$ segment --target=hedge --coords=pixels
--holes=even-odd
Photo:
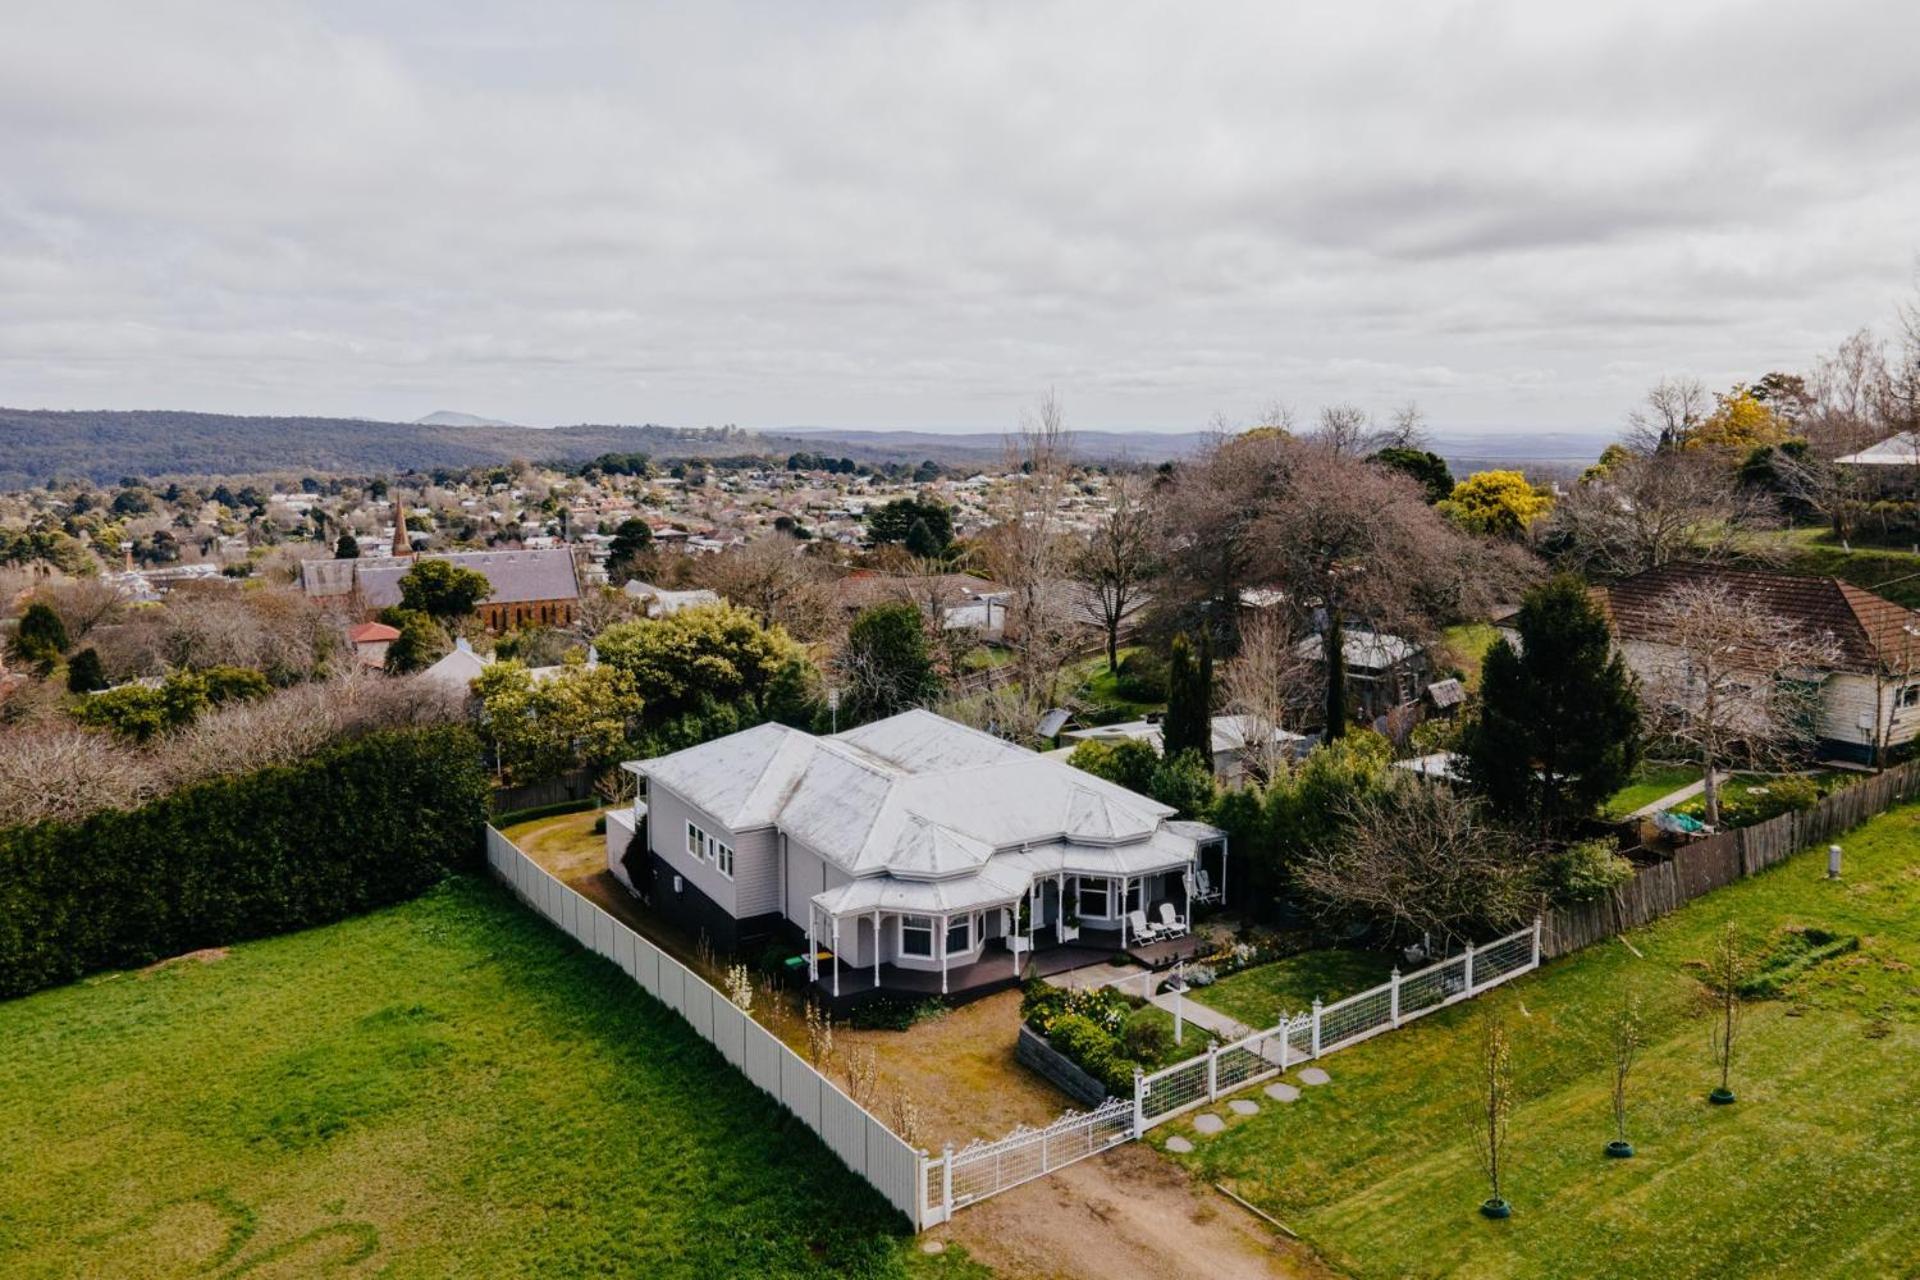
[[[321,924],[417,895],[453,869],[476,865],[489,795],[477,739],[462,727],[380,732],[330,749],[300,763],[191,785],[136,810],[102,812],[76,824],[48,823],[0,830],[0,996],[20,995],[104,969],[140,966],[169,956]]]

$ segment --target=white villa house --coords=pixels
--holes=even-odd
[[[779,939],[804,939],[810,980],[830,999],[887,991],[948,995],[979,994],[1011,985],[1027,974],[1062,972],[1124,949],[1152,964],[1195,949],[1188,931],[1195,902],[1220,900],[1225,890],[1226,836],[1207,824],[1177,820],[1171,808],[1054,760],[923,710],[911,711],[827,737],[770,723],[662,757],[625,764],[640,780],[635,807],[609,813],[606,854],[612,874],[658,910],[734,952]]]

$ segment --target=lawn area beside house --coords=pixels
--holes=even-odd
[[[9,1070],[0,1074],[0,1274],[21,1278],[103,1276],[521,1276],[623,1274],[656,1276],[980,1274],[957,1252],[925,1258],[906,1236],[907,1224],[797,1121],[731,1070],[717,1052],[624,977],[476,877],[457,877],[416,901],[319,929],[97,978],[0,1005]]]
[[[1180,1159],[1201,1179],[1221,1182],[1298,1232],[1330,1261],[1360,1277],[1616,1275],[1650,1277],[1910,1275],[1920,1273],[1920,1074],[1913,1069],[1920,1038],[1920,805],[1877,817],[1845,838],[1846,878],[1829,883],[1819,850],[1697,900],[1655,924],[1557,961],[1496,991],[1325,1059],[1333,1081],[1288,1106],[1269,1102],[1216,1137],[1198,1136],[1188,1118],[1152,1131],[1155,1143],[1180,1133],[1198,1148]],[[1748,1003],[1734,1074],[1735,1106],[1711,1107],[1704,1096],[1716,1081],[1698,966],[1717,930],[1731,918],[1779,981],[1779,998]],[[1504,1192],[1516,1207],[1510,1221],[1487,1222],[1475,1210],[1487,1192],[1470,1126],[1481,1010],[1491,1003],[1508,1019],[1517,1090]],[[1641,1003],[1647,1044],[1631,1079],[1629,1135],[1640,1153],[1622,1162],[1601,1155],[1611,1132],[1606,1026],[1628,991]],[[1808,965],[1807,936],[1796,928],[1858,939],[1858,947]]]
[[[1281,1018],[1309,1009],[1315,997],[1328,1004],[1387,982],[1396,959],[1384,953],[1343,950],[1316,950],[1257,965],[1223,977],[1210,986],[1193,988],[1190,997],[1256,1030],[1274,1027]]]
[[[1460,667],[1464,684],[1470,692],[1478,693],[1481,681],[1481,672],[1486,652],[1500,636],[1498,630],[1491,623],[1478,622],[1447,627],[1442,631],[1442,639],[1445,650]]]
[[[1643,762],[1635,771],[1629,784],[1615,793],[1601,808],[1605,816],[1615,819],[1623,818],[1652,803],[1701,779],[1702,771],[1698,766]]]
[[[567,881],[607,869],[606,838],[604,830],[594,831],[605,810],[584,810],[531,820],[503,828],[502,832],[519,848],[552,872]]]
[[[1072,690],[1072,696],[1112,721],[1139,719],[1150,713],[1165,710],[1165,702],[1140,702],[1129,699],[1119,691],[1117,674],[1109,670],[1106,656],[1104,650],[1093,656],[1080,660],[1068,667],[1062,678],[1062,687]],[[1121,662],[1137,650],[1137,646],[1126,646],[1117,651]]]

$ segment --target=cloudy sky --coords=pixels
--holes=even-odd
[[[1048,385],[1079,427],[1194,429],[1216,413],[1243,420],[1270,402],[1422,403],[1443,429],[1612,426],[1650,380],[1686,370],[1717,384],[1809,359],[1911,294],[1920,237],[1920,5],[1908,0],[1788,3],[1052,4],[444,4],[7,0],[0,26],[0,404],[18,407],[174,408],[408,418],[446,407],[541,425],[585,420],[1002,430]]]

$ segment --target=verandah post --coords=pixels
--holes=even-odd
[[[1401,974],[1397,966],[1391,970],[1390,981],[1390,1023],[1395,1028],[1399,1027],[1401,1018],[1400,1005],[1400,996]]]

